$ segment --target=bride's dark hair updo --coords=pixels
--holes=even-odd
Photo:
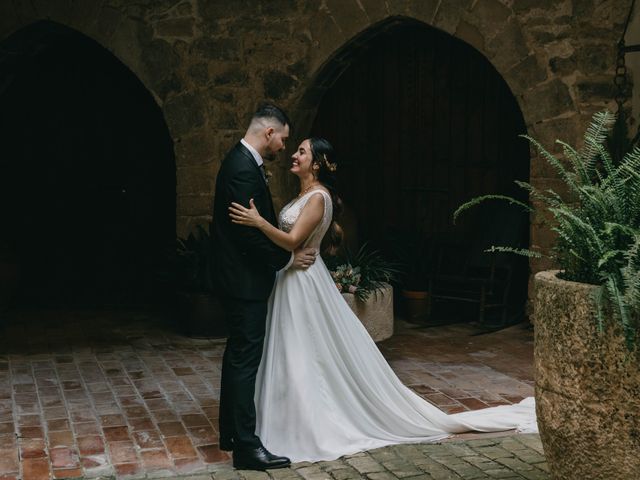
[[[315,137],[309,138],[313,166],[318,165],[316,178],[329,192],[331,196],[333,205],[333,213],[332,222],[323,240],[323,249],[329,254],[334,255],[337,251],[343,240],[343,230],[337,222],[342,212],[343,208],[342,201],[338,195],[336,189],[336,175],[338,166],[335,156],[335,152],[332,146],[326,139]]]

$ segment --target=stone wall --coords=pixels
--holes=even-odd
[[[177,229],[180,235],[209,218],[216,171],[225,152],[240,138],[256,104],[264,98],[274,100],[289,110],[296,127],[290,147],[309,130],[323,92],[328,88],[370,37],[398,22],[415,21],[434,26],[467,42],[484,54],[506,80],[520,104],[529,133],[549,146],[557,138],[577,142],[592,113],[612,104],[612,80],[616,46],[631,0],[210,0],[17,0],[0,4],[0,39],[40,19],[48,19],[78,30],[110,50],[141,79],[161,107],[173,138],[177,165]],[[531,182],[542,188],[556,187],[559,183],[548,166],[532,153]],[[282,165],[274,167],[273,192],[278,206],[291,195],[293,187]],[[532,246],[547,250],[553,240],[550,231],[542,225],[542,218],[533,217],[531,229]],[[531,262],[534,272],[549,267],[547,259]]]

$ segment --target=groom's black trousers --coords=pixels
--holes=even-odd
[[[222,299],[229,335],[224,353],[222,369],[219,423],[221,443],[233,440],[234,447],[258,448],[262,444],[255,433],[256,421],[256,410],[254,400],[256,375],[261,359],[264,341],[267,309],[267,301],[252,301],[226,297]]]

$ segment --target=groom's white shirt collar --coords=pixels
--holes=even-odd
[[[247,142],[243,139],[241,139],[241,143],[249,150],[256,162],[258,166],[260,166],[264,164],[263,158],[261,156],[253,146],[252,146]]]

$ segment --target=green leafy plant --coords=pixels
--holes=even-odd
[[[203,227],[199,225],[194,232],[190,233],[187,238],[178,238],[177,241],[175,255],[173,258],[173,274],[177,289],[188,292],[195,293],[210,293],[214,291],[213,279],[214,259],[214,253],[209,232]]]
[[[341,257],[335,257],[328,260],[327,265],[339,290],[346,293],[353,293],[360,301],[365,301],[373,294],[381,289],[396,278],[398,274],[397,266],[383,258],[379,251],[370,249],[365,243],[353,257],[348,253]]]
[[[604,325],[604,308],[608,309],[620,324],[631,349],[636,345],[640,313],[640,149],[634,147],[615,161],[610,152],[612,146],[608,137],[617,118],[609,111],[595,113],[584,137],[584,146],[579,151],[561,140],[556,141],[562,148],[563,160],[552,154],[533,138],[525,136],[557,173],[568,191],[562,195],[550,189],[542,191],[525,182],[515,182],[527,191],[536,208],[550,213],[553,219],[552,229],[558,236],[551,255],[561,270],[562,279],[599,285],[597,321],[602,332]],[[454,222],[462,212],[485,201],[495,200],[511,202],[527,212],[536,211],[533,207],[509,197],[489,195],[475,198],[459,207],[454,213]],[[498,246],[488,250],[508,252],[535,257],[543,256],[540,252],[506,246]]]

